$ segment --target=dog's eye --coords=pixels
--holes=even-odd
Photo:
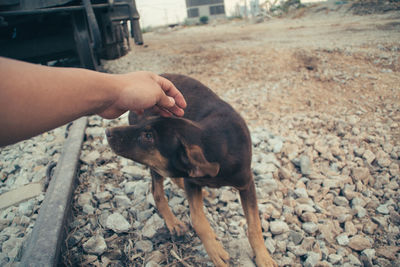
[[[150,132],[146,132],[145,135],[146,139],[152,139],[153,137],[152,133]]]
[[[141,133],[140,137],[140,141],[143,143],[149,144],[153,144],[154,142],[154,140],[153,133],[148,131],[145,131]]]

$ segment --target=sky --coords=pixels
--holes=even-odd
[[[186,8],[186,4],[185,0],[136,0],[136,5],[138,10],[141,17],[140,21],[141,27],[156,26],[176,23],[185,21],[183,20],[187,17]],[[232,14],[234,11],[236,4],[244,5],[244,0],[225,0],[225,9],[228,16]],[[317,2],[322,0],[302,0],[302,2]],[[260,4],[264,2],[264,0],[259,0]],[[251,0],[247,0],[248,4]]]

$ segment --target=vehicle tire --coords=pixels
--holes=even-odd
[[[93,48],[93,43],[91,39],[85,16],[81,13],[74,13],[72,17],[73,22],[74,36],[76,47],[76,51],[79,57],[80,62],[82,67],[93,70],[97,70],[99,66],[99,59],[96,54]]]

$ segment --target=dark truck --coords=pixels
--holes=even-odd
[[[100,63],[100,58],[107,59],[114,59],[123,56],[130,50],[129,35],[129,30],[137,45],[143,44],[142,35],[139,22],[139,16],[134,0],[13,0],[0,0],[0,56],[24,60],[29,62],[44,63],[78,57],[82,67],[90,69],[97,69]]]

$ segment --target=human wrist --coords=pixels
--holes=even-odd
[[[97,114],[105,118],[110,119],[115,118],[122,114],[122,111],[118,109],[117,103],[120,99],[123,91],[126,86],[124,79],[122,74],[112,74],[96,72],[96,76],[95,81],[97,85],[93,86],[94,90],[93,94],[99,97],[98,105],[92,113]]]

